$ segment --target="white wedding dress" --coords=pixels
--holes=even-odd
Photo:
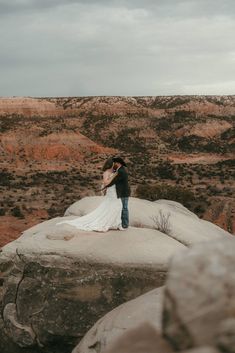
[[[75,227],[80,230],[87,231],[107,232],[110,229],[121,229],[122,227],[121,217],[122,207],[122,203],[120,198],[117,198],[116,190],[116,186],[114,185],[107,188],[106,194],[101,204],[93,211],[85,215],[72,220],[63,221],[56,224],[57,225],[64,224],[68,224]]]

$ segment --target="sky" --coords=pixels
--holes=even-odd
[[[39,97],[54,96],[98,96],[102,95],[115,96],[183,95],[206,94],[211,95],[235,94],[235,0],[100,0],[0,0],[0,96],[34,96]]]

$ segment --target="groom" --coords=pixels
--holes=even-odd
[[[127,229],[129,225],[129,218],[128,203],[128,199],[130,195],[130,190],[128,182],[128,174],[126,169],[127,165],[121,157],[114,157],[113,160],[114,164],[114,168],[117,172],[117,176],[112,180],[110,184],[107,185],[107,187],[114,185],[116,186],[117,198],[121,198],[122,204],[122,213],[121,217],[122,221],[122,228]]]

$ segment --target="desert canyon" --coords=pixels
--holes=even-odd
[[[51,217],[62,215],[67,207],[84,196],[99,194],[103,162],[108,156],[120,154],[125,157],[128,163],[132,191],[131,195],[151,199],[168,198],[182,203],[202,218],[211,221],[232,233],[235,231],[234,214],[234,134],[235,96],[163,96],[161,97],[93,97],[43,98],[17,97],[0,99],[0,181],[1,195],[0,214],[1,246],[16,238],[27,228]],[[167,184],[172,188],[164,194],[158,192]],[[155,184],[161,187],[156,191],[147,190],[149,185],[154,189]]]
[[[235,96],[173,96],[164,97],[0,98],[0,147],[1,164],[0,185],[1,189],[0,228],[0,353],[235,353],[235,291],[234,184],[234,134]],[[80,231],[67,224],[57,225],[58,221],[88,214],[102,202],[104,196],[100,195],[102,166],[106,158],[115,155],[123,155],[128,165],[132,194],[129,202],[130,226],[125,232],[112,230],[105,233]]]

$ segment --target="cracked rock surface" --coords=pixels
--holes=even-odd
[[[1,353],[22,353],[27,349],[27,353],[64,353],[71,352],[88,330],[93,326],[96,321],[108,312],[123,303],[164,284],[170,260],[172,256],[185,249],[186,245],[199,241],[206,241],[223,237],[230,235],[218,227],[199,219],[181,205],[164,201],[160,208],[171,212],[171,226],[174,231],[169,236],[155,229],[151,219],[159,209],[159,203],[149,203],[145,200],[131,199],[130,210],[132,226],[125,232],[115,231],[110,231],[106,233],[88,232],[82,232],[69,225],[56,225],[62,218],[55,218],[37,225],[24,232],[20,238],[2,248],[0,255],[0,348]],[[138,221],[143,228],[138,228],[133,226]],[[194,232],[189,232],[191,226],[197,227]],[[67,216],[70,220],[76,216]],[[86,198],[83,203],[88,203]]]
[[[21,347],[28,347],[34,345],[36,337],[36,336],[33,330],[30,326],[23,325],[18,322],[17,307],[15,303],[8,303],[4,308],[3,314],[4,324],[5,322],[6,331],[8,334],[8,336],[12,337],[14,342],[18,344]]]
[[[50,254],[42,256],[24,253],[24,271],[21,276],[15,277],[14,257],[7,273],[2,272],[5,263],[2,257],[0,266],[3,283],[1,290],[1,300],[2,314],[0,327],[2,335],[7,337],[0,343],[1,353],[8,353],[9,343],[3,343],[9,341],[18,348],[12,352],[21,352],[20,347],[32,349],[33,353],[40,351],[46,347],[46,352],[54,352],[52,346],[57,345],[57,352],[70,352],[72,349],[99,317],[120,304],[154,287],[161,285],[164,280],[166,272],[162,267],[157,271],[158,265],[154,271],[154,265],[150,267],[117,265],[111,264],[91,263],[80,262],[78,259]]]

